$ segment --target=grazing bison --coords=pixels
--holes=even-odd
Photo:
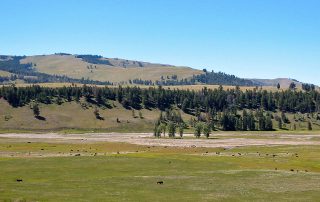
[[[156,183],[162,185],[164,182],[163,181],[159,181]]]
[[[17,182],[23,182],[23,180],[21,179],[16,179]]]

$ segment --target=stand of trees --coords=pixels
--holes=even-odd
[[[103,60],[102,61],[103,57],[99,55],[78,55],[75,57],[80,58],[84,61],[92,64],[101,64],[113,66],[113,64],[112,64],[107,60]]]
[[[167,90],[161,87],[151,87],[147,89],[142,89],[138,87],[124,87],[120,86],[116,88],[90,86],[84,85],[81,87],[74,86],[58,88],[41,87],[37,85],[26,87],[18,87],[12,86],[3,86],[0,90],[0,96],[7,100],[13,106],[22,106],[29,103],[32,99],[44,103],[49,103],[59,97],[69,101],[73,100],[77,100],[81,97],[94,100],[99,104],[103,103],[107,100],[117,100],[126,108],[133,108],[138,110],[142,108],[157,108],[164,111],[175,105],[187,113],[198,116],[200,112],[215,114],[217,112],[231,112],[242,109],[273,111],[277,110],[285,112],[292,112],[311,113],[320,111],[320,93],[314,90],[309,92],[295,91],[288,90],[279,92],[272,92],[257,89],[242,91],[239,88],[224,90],[222,86],[217,89],[212,90],[205,87],[201,91],[181,90],[176,89],[172,90]]]
[[[128,87],[124,88],[120,86],[116,88],[90,86],[53,88],[41,87],[37,85],[27,87],[3,86],[0,90],[0,98],[4,98],[11,105],[15,107],[23,106],[33,101],[46,104],[78,101],[82,98],[89,102],[98,106],[103,105],[108,106],[108,100],[117,101],[121,103],[125,108],[139,110],[142,108],[152,109],[157,108],[164,111],[157,126],[163,125],[167,126],[172,122],[170,131],[172,135],[172,123],[176,129],[184,125],[179,111],[180,109],[186,113],[193,115],[195,119],[191,125],[194,127],[197,122],[204,122],[210,124],[211,129],[214,129],[214,125],[220,125],[223,130],[272,130],[273,128],[271,119],[273,118],[269,112],[282,111],[283,113],[280,118],[281,123],[286,123],[287,119],[284,112],[298,113],[309,113],[320,112],[320,92],[313,90],[307,92],[287,90],[286,91],[270,92],[258,89],[242,91],[238,88],[225,90],[221,87],[213,90],[204,88],[200,91],[182,90],[168,90],[164,89],[160,86],[156,88],[151,87],[147,89],[142,89],[138,87]],[[168,129],[161,126],[163,131]],[[175,107],[179,110],[173,110]]]
[[[164,86],[177,85],[193,85],[201,83],[204,84],[219,85],[248,86],[259,86],[263,85],[261,83],[252,81],[253,80],[239,78],[233,75],[231,75],[221,72],[208,72],[204,68],[204,74],[197,75],[193,75],[193,77],[186,79],[188,78],[182,79],[178,79],[177,75],[174,75],[169,78],[165,79],[163,77],[159,80],[157,80],[153,82],[150,80],[144,80],[138,79],[130,80],[129,83],[144,85],[160,85]]]

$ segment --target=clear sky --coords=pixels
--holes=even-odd
[[[47,54],[58,52],[64,52],[78,54],[97,54],[109,57],[115,57],[138,60],[188,66],[229,73],[248,78],[267,78],[288,77],[320,85],[320,0],[314,0],[147,0],[0,0],[0,54],[24,55]]]

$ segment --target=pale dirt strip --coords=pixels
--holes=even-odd
[[[156,146],[192,147],[206,147],[219,148],[217,147],[229,148],[245,146],[264,146],[287,145],[320,145],[320,135],[279,134],[280,135],[268,134],[255,135],[247,134],[227,134],[223,133],[214,135],[214,138],[210,139],[200,139],[190,138],[191,134],[186,134],[184,139],[180,139],[154,138],[151,133],[103,133],[81,134],[60,134],[56,133],[36,134],[23,134],[12,133],[8,134],[0,134],[0,138],[18,139],[27,141],[50,142],[80,143],[101,142],[121,142],[135,144],[139,145]],[[259,136],[259,138],[250,138],[250,136]],[[239,135],[239,138],[235,137]]]

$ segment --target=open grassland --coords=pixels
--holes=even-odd
[[[154,81],[156,80],[160,80],[162,76],[166,77],[167,76],[178,75],[178,79],[186,78],[203,73],[201,70],[196,70],[191,68],[185,67],[173,67],[169,66],[149,67],[125,68],[106,65],[96,65],[85,62],[81,59],[71,55],[67,55],[63,56],[59,55],[48,55],[46,56],[37,56],[27,57],[20,62],[25,63],[31,63],[36,64],[35,68],[40,72],[53,75],[65,75],[69,77],[79,79],[84,78],[88,78],[92,80],[104,81],[117,82],[126,81],[135,79],[150,80]],[[88,68],[91,64],[92,68]]]
[[[233,148],[172,147],[145,146],[113,142],[90,142],[82,143],[60,142],[56,140],[45,142],[38,140],[6,138],[0,138],[0,165],[1,169],[0,182],[0,201],[317,201],[320,196],[320,166],[319,162],[320,154],[320,146],[276,146],[272,147],[256,146]],[[17,178],[23,181],[17,183]],[[156,183],[163,180],[163,184]]]

